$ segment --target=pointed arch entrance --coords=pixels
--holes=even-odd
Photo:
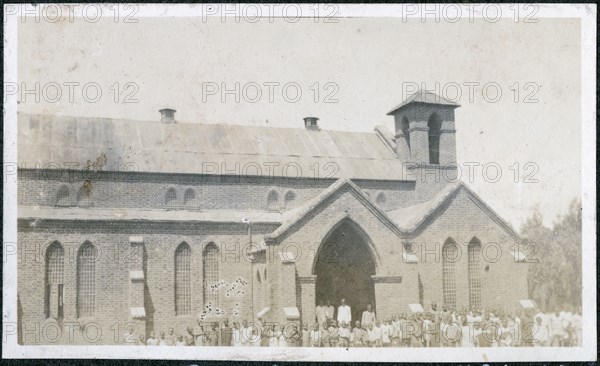
[[[313,266],[313,273],[316,277],[315,292],[316,306],[329,301],[337,311],[341,299],[345,298],[347,304],[352,308],[352,320],[358,320],[369,303],[375,308],[375,294],[373,277],[376,273],[376,255],[368,237],[360,227],[351,220],[343,220],[328,233],[319,248]]]

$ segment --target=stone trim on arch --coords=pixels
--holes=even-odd
[[[404,238],[406,234],[382,209],[353,182],[349,179],[340,179],[333,184],[303,206],[285,213],[282,221],[282,225],[271,233],[264,236],[266,244],[274,244],[278,242],[279,238],[285,235],[292,229],[298,225],[301,220],[317,209],[321,207],[323,203],[335,193],[343,189],[347,189],[353,196],[377,218],[400,238]]]
[[[265,205],[266,209],[272,211],[276,211],[280,209],[281,205],[280,200],[280,196],[279,192],[275,189],[270,189],[265,197]]]
[[[166,207],[170,207],[177,206],[178,194],[176,187],[170,186],[165,193],[164,203]]]
[[[196,205],[197,195],[196,189],[193,187],[186,187],[184,191],[183,200],[183,205],[187,207],[191,207]]]
[[[349,222],[353,229],[360,235],[361,239],[367,247],[373,259],[376,274],[380,272],[382,265],[381,257],[373,241],[363,228],[346,214],[344,214],[338,219],[334,221],[336,222],[322,231],[319,236],[322,238],[313,259],[311,267],[311,274],[314,275],[319,257],[319,254],[324,243],[326,243],[329,237],[342,225]]]
[[[284,206],[285,208],[289,208],[295,201],[297,196],[295,191],[291,189],[290,188],[284,195]]]

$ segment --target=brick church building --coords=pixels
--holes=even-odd
[[[355,320],[368,304],[372,304],[379,319],[430,307],[432,302],[457,309],[499,307],[514,310],[527,295],[527,266],[516,246],[521,240],[515,231],[459,179],[460,170],[456,163],[455,103],[425,91],[415,93],[388,113],[395,121],[394,133],[380,125],[371,133],[321,130],[317,118],[308,117],[295,128],[284,128],[176,122],[174,109],[162,109],[160,122],[18,114],[18,310],[20,341],[25,344],[52,343],[121,343],[128,328],[141,335],[175,328],[177,334],[201,321],[315,322],[315,304],[328,301],[337,306],[344,297]]]

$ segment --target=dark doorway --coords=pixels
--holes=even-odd
[[[341,299],[345,298],[347,304],[352,308],[352,321],[359,320],[368,304],[375,305],[374,287],[372,277],[375,273],[375,262],[367,243],[360,234],[354,223],[350,221],[345,221],[329,234],[320,247],[314,269],[314,273],[317,277],[316,282],[316,305],[330,301],[336,311]]]

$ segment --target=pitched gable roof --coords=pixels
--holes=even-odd
[[[434,93],[424,90],[419,90],[413,94],[409,96],[402,102],[391,110],[387,115],[394,115],[396,111],[412,103],[422,103],[444,105],[456,107],[460,107],[459,104],[438,95]]]
[[[517,232],[474,192],[463,182],[460,181],[455,184],[450,184],[445,187],[430,200],[414,205],[386,212],[392,218],[403,231],[409,232],[413,232],[420,228],[426,220],[436,213],[443,205],[451,200],[461,191],[465,192],[471,200],[489,216],[493,220],[515,239],[521,241]]]
[[[304,217],[316,209],[324,201],[334,193],[344,188],[349,189],[360,202],[378,216],[380,220],[399,236],[404,234],[392,219],[382,210],[354,183],[348,179],[340,179],[304,205],[288,211],[283,214],[282,221],[282,225],[271,233],[265,235],[265,241],[274,241],[287,232]]]
[[[163,123],[156,121],[138,121],[94,118],[33,115],[19,114],[18,133],[19,166],[31,167],[40,166],[57,170],[62,162],[77,163],[82,167],[102,156],[106,158],[105,168],[135,163],[136,171],[153,173],[238,175],[249,176],[316,178],[338,178],[389,180],[413,180],[387,140],[391,133],[383,132],[386,138],[382,138],[382,127],[378,127],[377,132],[356,132],[323,130],[311,131],[304,128],[279,128],[273,127],[191,123]]]

